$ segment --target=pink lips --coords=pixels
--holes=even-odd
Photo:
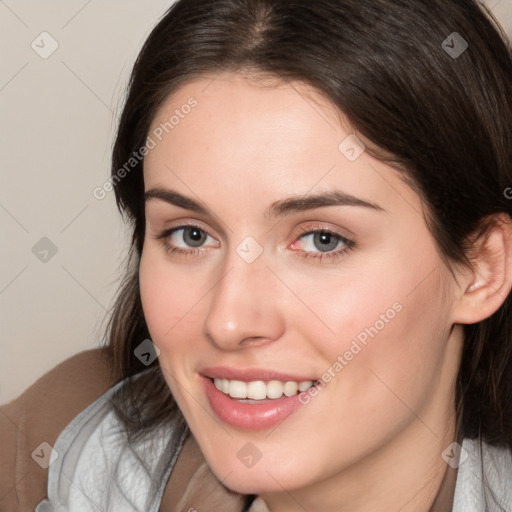
[[[223,421],[231,426],[246,430],[261,430],[273,427],[284,420],[294,412],[301,408],[303,404],[300,400],[300,393],[292,397],[283,396],[278,399],[261,401],[263,403],[249,403],[234,399],[217,389],[213,382],[213,378],[222,378],[246,382],[258,380],[268,381],[272,380],[301,382],[310,380],[315,382],[317,378],[300,377],[269,370],[253,369],[238,370],[233,368],[214,367],[201,370],[206,395],[215,414]]]

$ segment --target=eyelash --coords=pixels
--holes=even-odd
[[[349,239],[337,232],[328,228],[322,227],[315,228],[317,229],[306,228],[300,231],[297,240],[305,236],[319,233],[332,235],[345,245],[344,247],[327,253],[306,251],[298,251],[304,253],[303,258],[317,260],[321,262],[331,262],[336,261],[354,248],[355,242]],[[189,256],[192,255],[200,257],[206,252],[204,248],[198,248],[189,250],[178,247],[171,246],[166,240],[177,231],[189,228],[194,228],[208,235],[206,231],[198,225],[194,224],[186,224],[169,229],[164,231],[155,237],[158,241],[159,239],[167,253]]]

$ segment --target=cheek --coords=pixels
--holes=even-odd
[[[157,247],[148,250],[146,246],[142,253],[139,270],[139,276],[141,299],[144,315],[151,339],[160,352],[159,363],[166,381],[173,395],[184,413],[190,410],[187,405],[187,395],[182,392],[193,373],[192,367],[189,363],[191,352],[191,340],[198,339],[197,332],[202,324],[198,314],[199,289],[204,285],[204,278],[194,273],[187,273],[171,264],[159,253]]]
[[[329,328],[330,333],[311,317],[306,318],[295,313],[293,325],[301,334],[301,338],[315,343],[324,363],[322,378],[338,395],[344,404],[366,404],[369,409],[380,410],[391,403],[403,408],[395,394],[410,404],[417,404],[435,388],[434,383],[440,373],[450,330],[448,318],[448,306],[444,293],[449,277],[439,262],[435,252],[424,250],[421,259],[408,252],[410,260],[396,255],[388,261],[369,262],[364,265],[364,272],[347,271],[346,275],[321,282],[312,278],[303,284],[303,293],[311,307]]]
[[[201,296],[201,290],[204,286],[204,277],[198,273],[181,271],[175,264],[171,264],[157,252],[157,248],[145,249],[142,253],[139,270],[139,275],[141,298],[145,318],[153,341],[163,353],[171,348],[171,341],[183,338],[187,333],[197,329],[198,325],[202,325],[198,317],[198,303]]]

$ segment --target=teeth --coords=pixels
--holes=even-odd
[[[258,400],[265,399],[266,397],[267,390],[265,382],[261,381],[252,381],[247,384],[247,394],[246,398]]]
[[[283,389],[284,394],[288,397],[294,396],[297,392],[299,388],[299,386],[296,382],[290,381],[289,381],[284,384]]]
[[[283,385],[280,381],[272,380],[267,385],[267,397],[271,399],[273,399],[280,398],[283,394]]]
[[[314,385],[314,381],[306,381],[298,382],[290,381],[284,382],[273,380],[266,382],[259,380],[260,381],[243,382],[243,381],[214,378],[214,386],[220,391],[236,399],[245,399],[262,400],[266,398],[271,399],[281,398],[283,394],[288,397],[294,396],[299,392],[305,391]]]
[[[247,385],[246,383],[241,381],[231,380],[229,383],[229,388],[228,393],[231,397],[236,398],[246,398],[247,396]]]
[[[299,392],[302,392],[307,390],[308,389],[313,386],[313,382],[311,381],[306,381],[298,384],[298,388]]]

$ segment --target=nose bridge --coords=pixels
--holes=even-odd
[[[283,317],[279,307],[275,278],[273,274],[267,267],[267,260],[261,250],[259,254],[255,256],[255,247],[250,240],[240,244],[235,250],[231,250],[224,263],[221,275],[212,290],[204,327],[206,333],[217,346],[227,349],[234,349],[256,340],[265,341],[280,338],[284,324]]]

